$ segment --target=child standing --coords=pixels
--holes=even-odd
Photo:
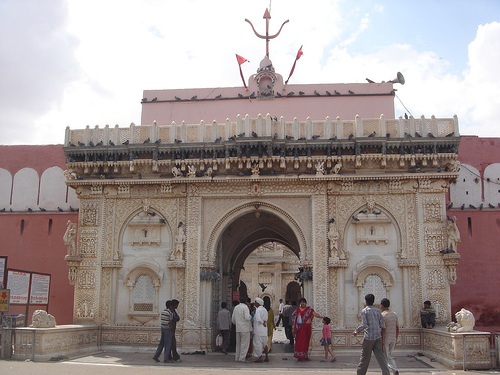
[[[322,346],[324,346],[325,354],[325,358],[320,361],[323,362],[327,362],[328,358],[328,353],[330,353],[332,357],[331,361],[329,362],[334,362],[336,361],[336,357],[334,355],[330,345],[331,345],[331,334],[329,325],[331,321],[329,317],[324,317],[323,320],[322,338],[320,341]]]

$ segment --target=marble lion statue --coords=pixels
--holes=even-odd
[[[449,331],[454,332],[467,332],[472,331],[475,324],[475,319],[472,312],[463,308],[454,315],[458,323],[453,322],[448,324]]]
[[[56,321],[54,316],[50,314],[49,314],[44,310],[35,310],[32,316],[32,327],[35,328],[51,328],[56,326]]]

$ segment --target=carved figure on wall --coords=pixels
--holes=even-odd
[[[177,178],[178,177],[182,177],[183,175],[181,171],[176,167],[175,166],[172,168],[172,172],[173,176]]]
[[[172,252],[170,256],[170,260],[176,260],[183,259],[184,253],[184,244],[186,241],[186,237],[183,228],[183,223],[179,221],[177,232],[175,239],[175,248]]]
[[[335,166],[334,166],[332,170],[334,174],[338,174],[340,171],[342,167],[342,163],[339,161],[338,161]]]
[[[260,170],[259,165],[260,164],[256,163],[252,165],[251,172],[253,176],[258,176],[260,174]]]
[[[447,325],[448,331],[453,332],[467,332],[472,331],[475,324],[475,319],[472,312],[463,308],[455,314],[455,319],[456,317],[457,322],[452,322]]]
[[[209,167],[204,174],[206,176],[211,177],[213,172],[213,171],[212,167]]]
[[[316,169],[316,175],[324,175],[325,173],[324,162],[318,162],[315,167]]]
[[[52,328],[56,326],[56,321],[54,316],[50,314],[49,314],[44,310],[35,310],[32,316],[32,325],[30,325],[34,328]]]
[[[188,171],[187,176],[191,178],[196,177],[196,167],[191,165],[188,166]]]
[[[452,217],[449,217],[448,220],[447,230],[448,238],[448,249],[452,249],[452,252],[457,252],[457,242],[461,242],[460,233],[456,224],[456,216]]]
[[[330,244],[330,257],[338,258],[339,256],[338,241],[340,237],[335,221],[332,217],[329,222],[329,226],[328,237]]]
[[[76,255],[76,240],[75,242],[76,234],[76,223],[72,223],[69,219],[67,223],[67,228],[65,233],[63,236],[63,240],[65,244],[67,247],[67,255],[72,256]]]

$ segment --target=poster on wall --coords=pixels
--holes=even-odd
[[[5,288],[6,282],[5,281],[6,276],[5,272],[6,272],[7,261],[7,257],[5,256],[0,256],[0,289],[1,289]]]
[[[31,283],[30,304],[48,304],[49,298],[50,279],[50,275],[46,274],[32,273]]]
[[[7,289],[10,289],[10,304],[27,304],[28,302],[29,291],[30,283],[30,278],[31,274],[29,272],[13,270],[7,270]]]

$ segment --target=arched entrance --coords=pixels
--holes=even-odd
[[[212,322],[216,324],[217,314],[221,302],[225,301],[230,305],[234,299],[239,299],[240,293],[253,298],[269,295],[269,290],[265,290],[267,282],[265,277],[275,277],[271,264],[264,258],[260,259],[264,264],[259,264],[262,274],[257,273],[252,279],[253,289],[249,290],[247,283],[241,281],[241,274],[244,269],[245,262],[252,253],[261,246],[281,246],[291,253],[295,261],[293,268],[283,270],[284,275],[279,278],[278,285],[274,291],[276,300],[284,297],[288,283],[293,280],[300,259],[301,251],[304,247],[299,235],[300,231],[293,221],[287,219],[285,214],[276,209],[258,204],[254,204],[243,207],[244,212],[235,215],[232,219],[228,219],[224,228],[221,232],[216,247],[215,260],[221,276],[220,280],[214,281],[212,292]],[[217,332],[213,331],[213,343]],[[257,291],[255,285],[259,286]]]

